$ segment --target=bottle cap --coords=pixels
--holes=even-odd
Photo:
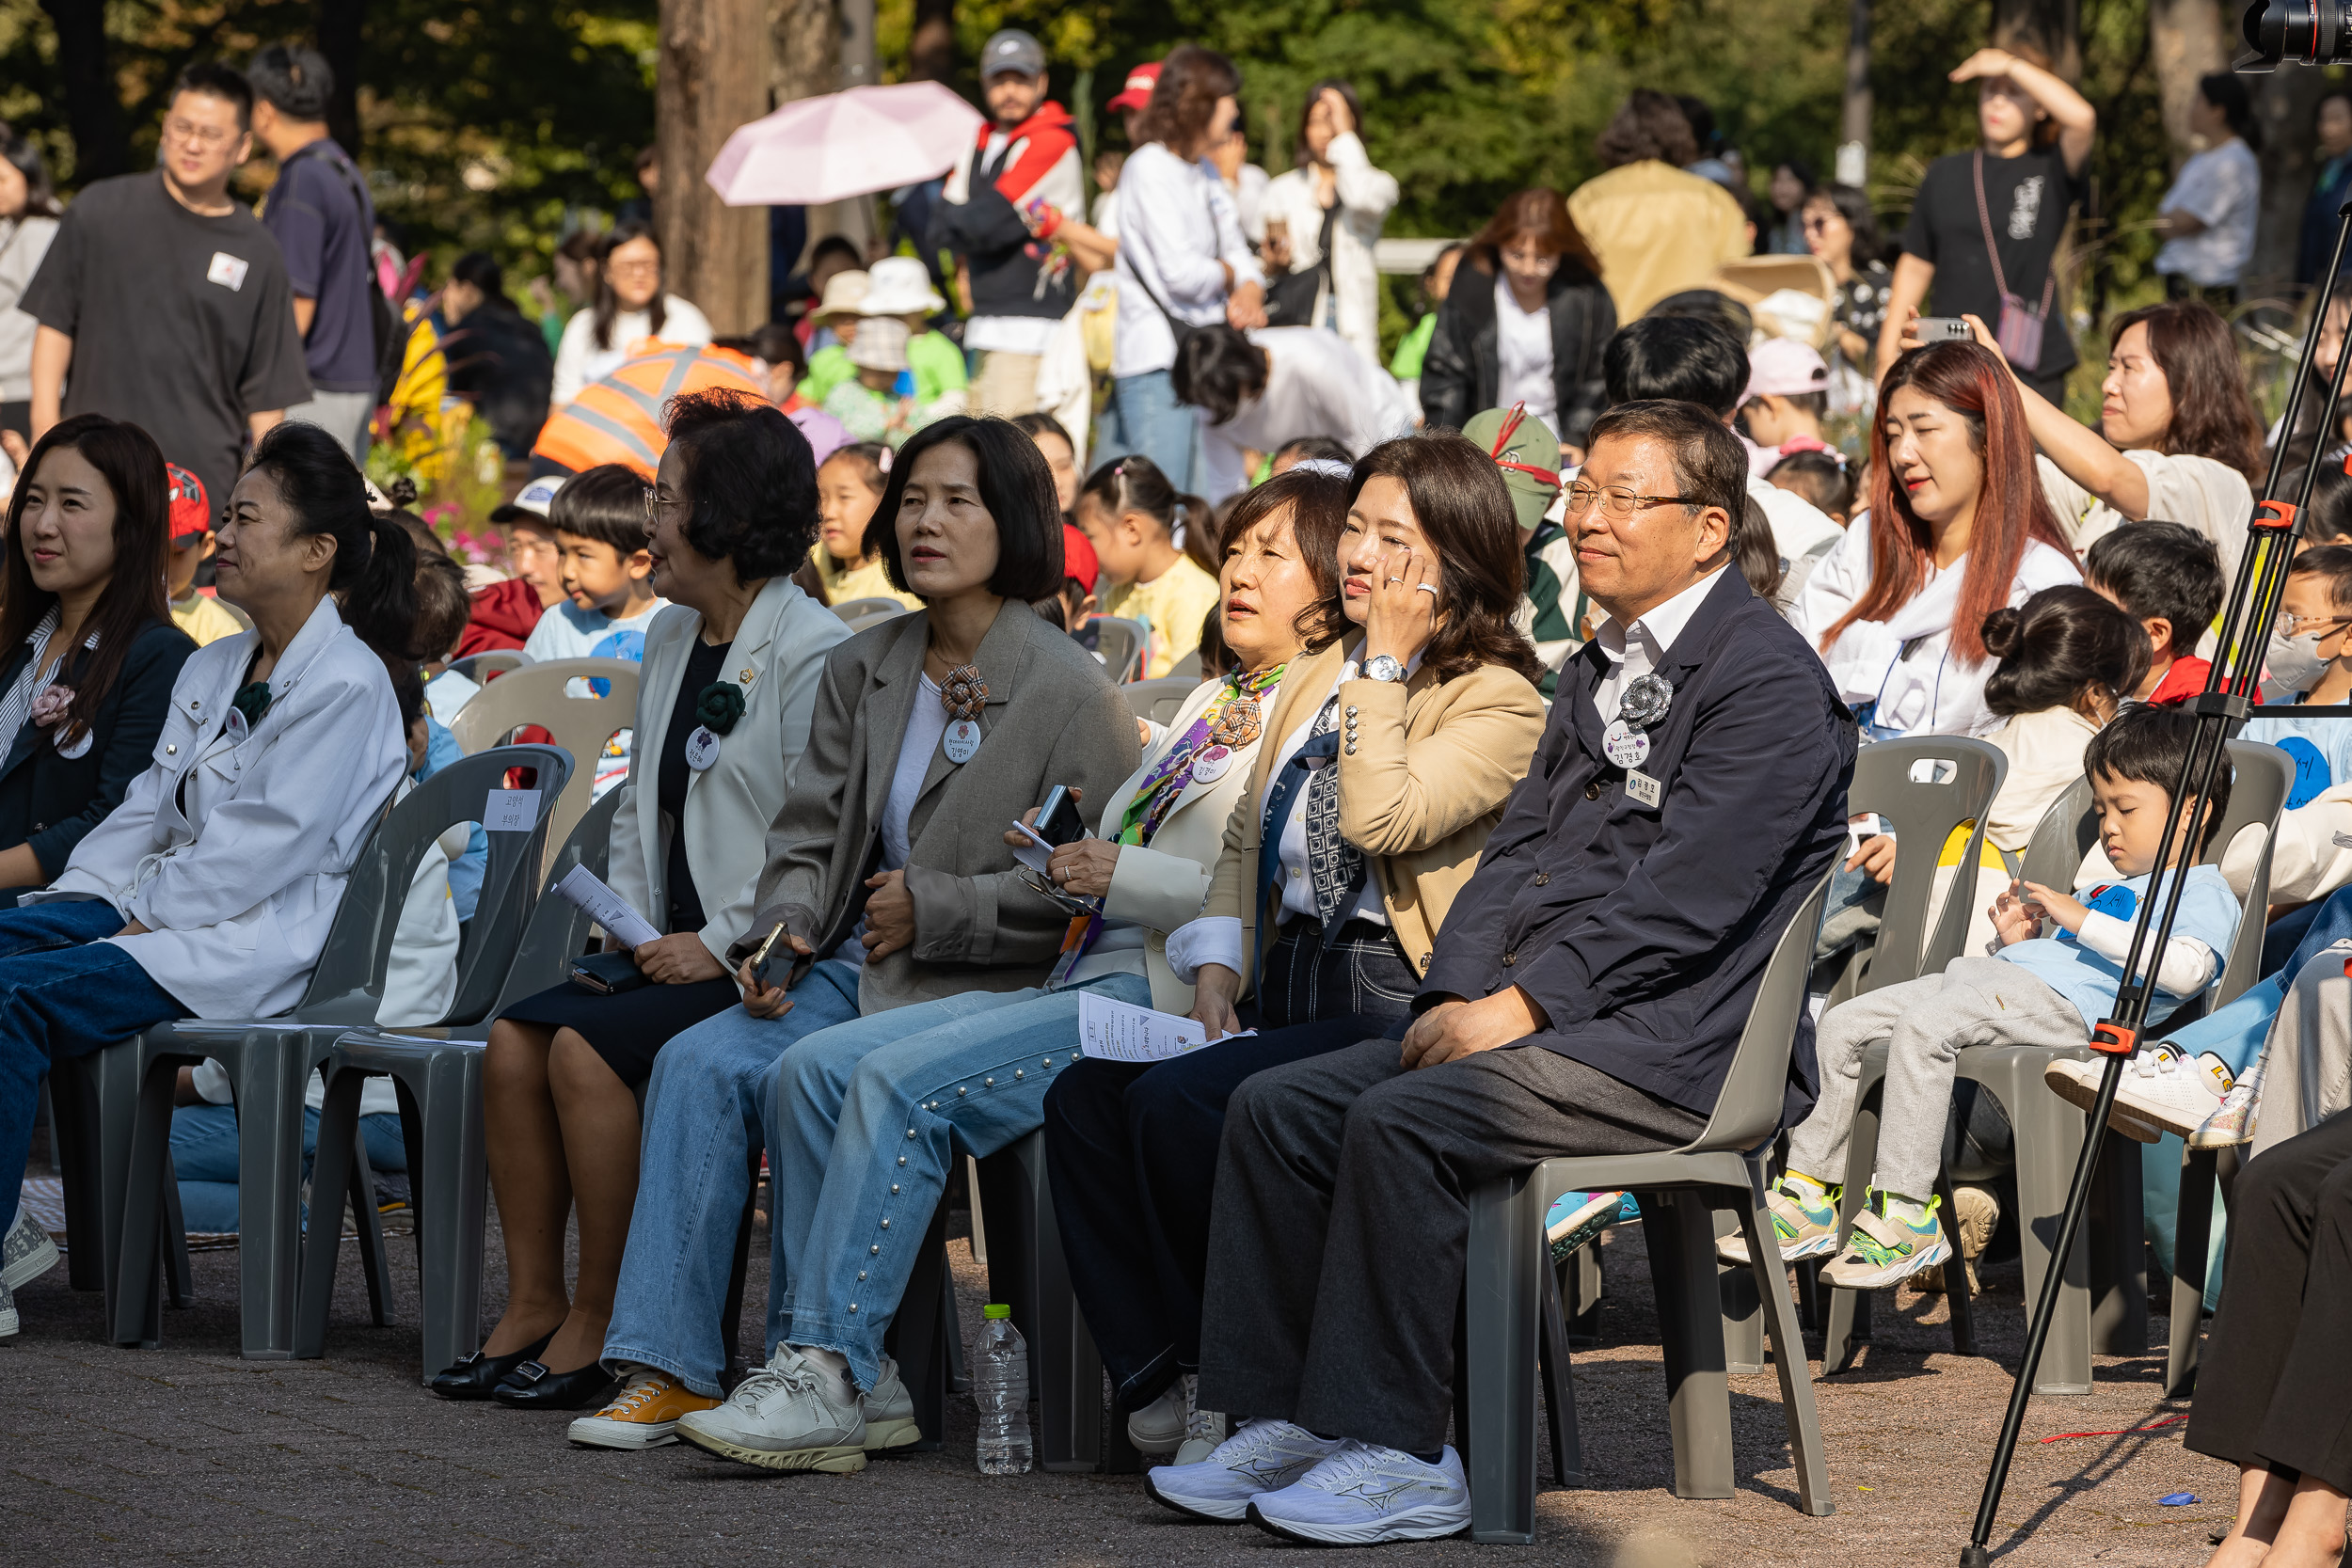
[[[1002,1304],[986,1304],[983,1308],[983,1317],[987,1320],[1009,1320],[1010,1313],[1009,1306]]]

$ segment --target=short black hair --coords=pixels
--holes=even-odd
[[[246,76],[232,67],[215,61],[203,61],[191,64],[183,70],[174,84],[171,98],[192,93],[222,99],[235,107],[240,130],[250,131],[254,96],[253,87]]]
[[[817,241],[810,254],[809,268],[813,271],[817,265],[830,256],[837,256],[849,261],[853,268],[862,268],[865,264],[865,259],[856,244],[846,236],[837,233],[826,236]]]
[[[1982,622],[1982,637],[1988,653],[1999,661],[1982,689],[1986,705],[1998,716],[2010,717],[2049,709],[2075,707],[2087,689],[2099,689],[2118,705],[2131,696],[2145,676],[2153,658],[2147,636],[2133,613],[2122,610],[2090,588],[2069,584],[2038,591],[2018,607],[1997,609]]]
[[[606,544],[624,559],[646,547],[649,535],[643,497],[647,483],[640,472],[622,464],[601,464],[580,471],[564,483],[549,504],[546,522],[550,530]]]
[[[1840,520],[1851,516],[1856,493],[1855,465],[1835,451],[1810,448],[1780,458],[1766,474],[1768,482],[1799,494],[1825,515]]]
[[[1644,319],[1692,318],[1719,325],[1743,345],[1752,341],[1754,333],[1754,315],[1747,306],[1710,287],[1679,291],[1654,303],[1644,312]]]
[[[2085,579],[2108,591],[2134,619],[2165,618],[2172,626],[2169,653],[2175,657],[2189,657],[2219,610],[2227,587],[2217,546],[2201,532],[2178,522],[2154,519],[2116,528],[2090,545],[2085,560]]]
[[[1690,402],[1727,418],[1736,408],[1749,380],[1749,361],[1744,347],[1729,330],[1713,322],[1687,316],[1670,317],[1645,316],[1618,329],[1604,346],[1603,372],[1611,404],[1653,400]]]
[[[712,346],[741,354],[770,365],[789,364],[799,373],[806,369],[806,352],[789,325],[779,322],[771,322],[748,333],[713,339]]]
[[[420,549],[415,578],[417,608],[416,632],[413,645],[427,662],[448,657],[470,623],[470,600],[466,585],[464,568],[444,550],[427,552]]]
[[[2352,471],[2338,462],[2324,462],[2315,475],[2312,497],[2302,515],[2303,539],[2309,544],[2352,542]],[[2352,414],[2352,397],[2338,404],[2338,424]],[[2338,95],[2352,104],[2352,89]]]
[[[682,531],[690,547],[707,559],[729,561],[739,581],[748,582],[788,574],[808,556],[819,525],[814,452],[800,428],[767,400],[739,390],[716,388],[679,395],[667,405],[666,423],[670,445],[682,452],[690,511]]]
[[[1722,508],[1731,520],[1732,543],[1736,543],[1749,498],[1746,483],[1749,468],[1744,447],[1720,420],[1709,420],[1704,407],[1687,400],[1656,399],[1619,403],[1596,419],[1589,436],[1588,451],[1608,438],[1649,436],[1666,442],[1672,450],[1677,493],[1693,498],[1699,505]]]
[[[2331,544],[2312,547],[2298,554],[2290,565],[2289,577],[2312,575],[2323,577],[2327,580],[2331,605],[2338,610],[2352,610],[2352,546]]]
[[[1178,343],[1170,378],[1178,402],[1200,408],[1212,425],[1222,425],[1233,419],[1245,403],[1263,394],[1269,379],[1266,355],[1235,327],[1221,323],[1191,331]]]
[[[502,269],[498,261],[486,252],[476,250],[464,253],[452,264],[449,277],[452,281],[462,281],[478,290],[485,295],[485,303],[494,307],[509,305],[504,284]]]
[[[317,49],[287,40],[270,45],[258,52],[245,71],[253,94],[294,120],[310,122],[325,120],[335,88],[334,74],[327,59]]]
[[[888,473],[895,460],[895,453],[885,444],[875,442],[852,442],[835,449],[818,466],[818,470],[837,461],[859,464],[863,483],[879,496],[886,487]]]
[[[420,719],[426,717],[427,702],[421,672],[413,665],[388,666],[388,673],[396,700],[405,749],[408,733]]]
[[[1270,455],[1275,462],[1288,455],[1298,461],[1327,461],[1352,467],[1355,455],[1339,441],[1327,436],[1315,435],[1286,441]]]
[[[2126,709],[2090,739],[2085,753],[2085,773],[2157,785],[2170,796],[2197,747],[2201,721],[2179,706],[2140,705]],[[2214,776],[2209,811],[2195,840],[2197,853],[2203,854],[2230,804],[2233,770],[2225,754]],[[2217,732],[2209,732],[2208,747],[2223,744]],[[2209,748],[2196,755],[2201,767],[2211,754]]]
[[[998,596],[1030,603],[1057,594],[1065,575],[1062,521],[1052,472],[1031,436],[1005,419],[950,416],[914,432],[897,453],[887,487],[862,541],[866,555],[882,555],[890,582],[903,592],[915,593],[905,578],[895,523],[908,482],[923,454],[938,445],[959,444],[973,454],[978,470],[978,493],[998,531],[998,565],[987,587]]]

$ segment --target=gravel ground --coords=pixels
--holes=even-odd
[[[144,1353],[102,1344],[98,1296],[70,1291],[62,1267],[18,1293],[24,1330],[0,1346],[0,1386],[8,1390],[0,1561],[54,1567],[117,1562],[367,1563],[673,1562],[1157,1564],[1277,1560],[1300,1550],[1249,1528],[1192,1524],[1152,1504],[1133,1475],[977,1476],[969,1402],[952,1402],[943,1452],[882,1458],[858,1476],[769,1475],[677,1446],[636,1455],[569,1449],[559,1418],[437,1402],[417,1387],[413,1252],[392,1239],[396,1327],[372,1327],[354,1252],[343,1249],[340,1298],[324,1361],[247,1363],[237,1355],[233,1251],[196,1256],[198,1306],[166,1315],[166,1349]],[[1732,1380],[1740,1491],[1724,1502],[1673,1499],[1663,1387],[1639,1227],[1608,1237],[1604,1344],[1577,1354],[1577,1395],[1589,1471],[1586,1490],[1544,1490],[1534,1548],[1479,1547],[1463,1541],[1385,1549],[1381,1562],[1518,1562],[1651,1568],[1759,1564],[1952,1563],[1965,1539],[2024,1330],[2017,1266],[1989,1269],[1979,1325],[1991,1358],[1953,1356],[1940,1297],[1882,1301],[1877,1339],[1855,1371],[1817,1386],[1837,1514],[1815,1520],[1797,1513],[1773,1375]],[[2228,1466],[2185,1452],[2177,1425],[2151,1433],[2038,1442],[2051,1433],[2139,1426],[2186,1407],[2161,1399],[2161,1354],[2103,1361],[2090,1398],[2040,1400],[2031,1409],[1994,1546],[2018,1567],[2097,1562],[2195,1567],[2231,1514],[2235,1481]],[[952,1243],[967,1340],[977,1325],[986,1279],[961,1239]],[[503,1260],[493,1228],[488,1300],[501,1300]],[[756,1280],[743,1320],[757,1332],[765,1291]],[[2166,1509],[2157,1497],[2185,1490],[2204,1500]]]

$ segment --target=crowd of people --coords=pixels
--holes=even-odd
[[[297,999],[384,807],[454,758],[467,652],[636,660],[635,708],[587,768],[613,791],[609,881],[659,934],[501,1012],[484,1047],[483,1116],[510,1289],[487,1338],[428,1383],[438,1397],[569,1413],[572,1444],[634,1451],[678,1441],[762,1468],[850,1471],[925,1435],[885,1341],[957,1164],[1041,1132],[1068,1271],[1158,1502],[1319,1544],[1434,1538],[1468,1525],[1470,1485],[1447,1437],[1472,1192],[1549,1156],[1675,1149],[1707,1127],[1773,950],[1826,879],[1823,958],[1871,940],[1900,855],[1943,856],[1937,886],[1979,912],[1947,969],[1808,1013],[1793,1042],[1772,1212],[1779,1255],[1865,1291],[1962,1270],[1998,1229],[1997,1180],[1936,1196],[1963,1050],[2049,1046],[2048,1090],[2089,1107],[2100,1069],[2073,1052],[2115,1005],[2135,910],[2178,887],[2181,912],[2146,973],[2166,1008],[2203,997],[2257,921],[2262,983],[2130,1059],[2114,1127],[2248,1154],[2190,1447],[2242,1466],[2243,1505],[2217,1564],[2332,1562],[2352,1476],[2332,1421],[2352,1383],[2342,1316],[2352,1276],[2352,1043],[2338,982],[2352,934],[2352,727],[2294,711],[2352,697],[2352,476],[2324,463],[2246,736],[2289,752],[2296,783],[2270,833],[2215,843],[2232,781],[2165,832],[2268,442],[2332,446],[2327,420],[2265,434],[2218,303],[2250,165],[2234,78],[2208,78],[2197,111],[2214,141],[2167,199],[2168,299],[2114,318],[2095,429],[2060,407],[2073,356],[2053,258],[2097,127],[2091,106],[2035,59],[1985,50],[1953,73],[1979,85],[1981,146],[1931,166],[1890,270],[1867,199],[1792,163],[1742,200],[1692,104],[1637,91],[1600,138],[1605,174],[1573,193],[1519,191],[1422,279],[1434,309],[1383,370],[1371,249],[1398,186],[1371,162],[1348,83],[1309,91],[1290,174],[1244,179],[1231,60],[1187,45],[1124,86],[1133,150],[1091,213],[1041,45],[1009,30],[982,56],[988,119],[930,223],[955,267],[819,244],[804,321],[716,340],[636,221],[560,253],[581,310],[525,319],[486,258],[459,264],[421,330],[545,364],[552,419],[505,433],[537,471],[498,512],[508,570],[479,581],[359,466],[385,388],[417,368],[382,279],[365,182],[324,132],[325,62],[298,46],[187,71],[169,103],[159,170],[88,185],[63,213],[21,142],[0,145],[0,286],[17,287],[30,372],[0,599],[0,1337],[57,1250],[17,1200],[44,1074],[164,1021],[271,1015]],[[1859,747],[1922,736],[1983,736],[2009,759],[1979,863],[1878,832],[1847,801]],[[487,842],[460,823],[402,889],[383,1022],[444,1017]],[[236,1228],[235,1107],[211,1062],[182,1073],[172,1147],[191,1226]],[[1724,261],[1803,247],[1836,283],[1819,343],[1771,333],[1713,284]],[[772,1252],[761,1365],[729,1386],[728,1277],[764,1156]],[[1089,1055],[1080,1015],[1103,1000],[1192,1020],[1208,1043],[1149,1064]],[[2087,780],[2100,851],[2060,886],[2009,870],[2050,808]],[[1144,626],[1138,679],[1198,678],[1166,722],[1136,717],[1101,653],[1101,616]],[[1886,1096],[1873,1170],[1848,1167],[1865,1053],[1886,1046]],[[1108,317],[1107,387],[1055,412],[1090,316]],[[376,1171],[405,1168],[396,1101],[370,1091],[361,1126]],[[259,220],[227,194],[252,137],[280,171]],[[1823,438],[1841,376],[1867,394],[1867,452]],[[2149,1161],[2151,1239],[2169,1258],[2172,1168]],[[1968,337],[1920,341],[1926,310],[1962,317]],[[2339,355],[2350,309],[2311,325]]]

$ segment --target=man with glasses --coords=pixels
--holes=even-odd
[[[285,267],[277,241],[229,190],[231,174],[251,151],[252,91],[244,76],[227,66],[191,65],[178,79],[164,121],[158,169],[93,182],[75,200],[19,307],[39,322],[31,369],[33,438],[64,417],[93,411],[141,425],[167,458],[196,472],[217,514],[226,507],[248,434],[256,438],[312,393]]]
[[[1447,918],[1402,1037],[1379,1038],[1250,1078],[1232,1099],[1216,1178],[1198,1402],[1248,1421],[1204,1463],[1152,1470],[1146,1486],[1168,1506],[1207,1517],[1249,1518],[1277,1534],[1325,1544],[1438,1538],[1470,1523],[1461,1461],[1445,1444],[1472,1192],[1553,1156],[1671,1150],[1697,1137],[1712,1111],[1774,946],[1842,845],[1856,733],[1816,656],[1732,566],[1731,520],[1745,502],[1746,454],[1718,418],[1685,402],[1623,404],[1599,418],[1565,509],[1585,591],[1607,619],[1564,667],[1546,737]],[[1793,1121],[1815,1097],[1810,1025],[1801,1022],[1785,1101]]]

